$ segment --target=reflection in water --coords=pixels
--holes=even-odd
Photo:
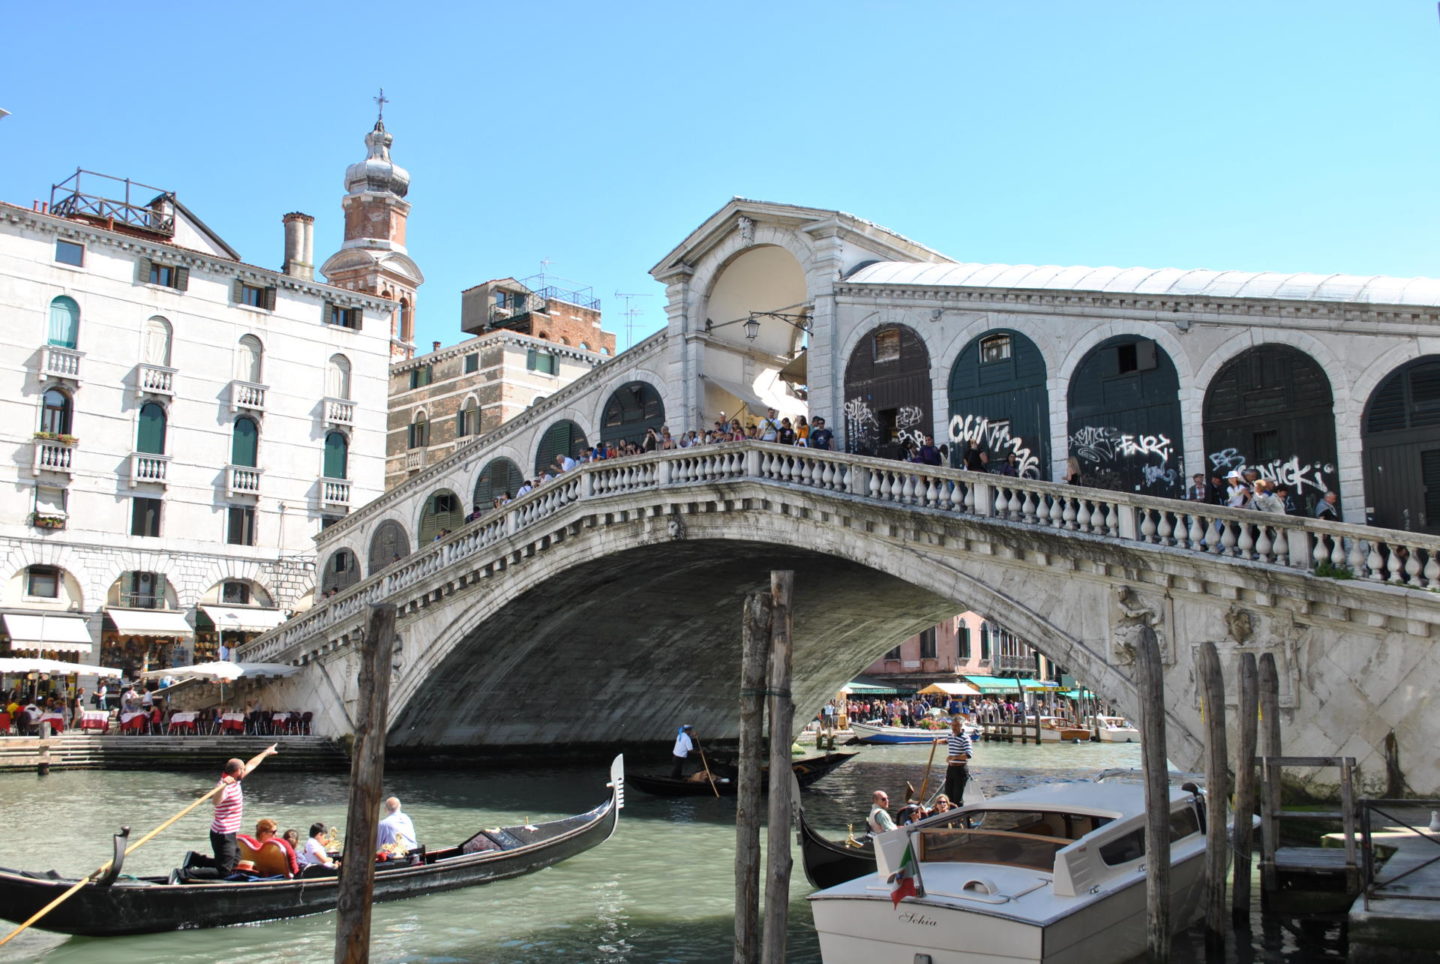
[[[526,878],[375,906],[372,923],[372,960],[379,962],[547,962],[665,962],[705,964],[730,960],[733,931],[734,799],[660,799],[631,788],[616,836],[596,849]],[[0,866],[86,874],[108,858],[109,834],[126,822],[139,834],[159,824],[208,787],[208,773],[73,771],[48,775],[0,773]],[[481,827],[581,812],[603,800],[608,760],[590,767],[396,772],[384,788],[402,799],[424,844],[455,844]],[[333,914],[257,925],[108,939],[71,938],[32,929],[5,947],[5,960],[85,963],[148,960],[190,964],[330,961],[333,956]],[[859,757],[807,790],[804,804],[819,828],[842,837],[847,823],[862,826],[871,790],[883,787],[898,801],[906,781],[921,786],[930,747],[867,747]],[[989,794],[1038,782],[1085,777],[1103,768],[1139,766],[1139,746],[1106,744],[1021,746],[978,743],[973,781]],[[343,825],[347,790],[344,775],[308,776],[262,770],[246,781],[246,823],[268,816],[302,831],[316,820]],[[207,850],[208,804],[129,858],[127,872],[166,873],[190,847]],[[820,959],[796,851],[787,960],[812,964]],[[1195,939],[1176,949],[1176,961],[1203,960],[1203,943]],[[1279,938],[1247,959],[1285,958]],[[931,776],[932,793],[944,774],[938,765]]]

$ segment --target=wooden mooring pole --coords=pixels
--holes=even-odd
[[[734,964],[758,964],[760,956],[759,877],[760,872],[761,774],[761,763],[767,655],[770,647],[771,604],[769,594],[756,592],[746,597],[742,627],[742,657],[740,698],[739,765],[737,791],[735,882],[736,887]]]
[[[1278,673],[1274,655],[1267,652],[1259,655],[1257,675],[1260,708],[1259,731],[1260,758],[1279,757],[1283,754],[1279,714],[1279,686]],[[1260,864],[1262,887],[1266,901],[1277,885],[1276,871],[1271,857],[1278,846],[1278,825],[1274,816],[1281,808],[1281,787],[1277,769],[1277,779],[1265,779],[1259,787],[1259,793],[1264,795],[1262,837],[1263,846]]]
[[[362,645],[358,687],[358,702],[343,855],[339,883],[334,964],[365,964],[369,959],[370,930],[378,809],[382,792],[389,689],[395,629],[396,609],[392,603],[372,604]]]
[[[1148,959],[1155,964],[1165,964],[1169,961],[1171,944],[1170,909],[1169,782],[1165,732],[1163,667],[1154,628],[1146,624],[1140,626],[1136,634],[1136,680],[1141,711],[1141,745],[1145,778],[1146,828],[1147,932]]]
[[[1257,745],[1258,709],[1258,671],[1255,653],[1241,653],[1239,667],[1239,699],[1238,742],[1235,758],[1236,781],[1232,831],[1234,852],[1232,887],[1232,921],[1236,927],[1248,927],[1250,910],[1253,837],[1253,817],[1256,807],[1255,760]]]
[[[1207,899],[1205,916],[1206,944],[1209,955],[1223,954],[1225,943],[1225,902],[1228,843],[1225,816],[1229,793],[1228,755],[1223,671],[1215,644],[1205,640],[1197,649],[1197,669],[1201,680],[1207,751],[1205,764],[1207,809],[1206,838]]]
[[[792,861],[790,840],[792,780],[786,779],[791,771],[790,754],[793,714],[791,691],[792,652],[792,622],[791,607],[794,572],[789,570],[771,572],[771,633],[772,649],[767,688],[770,694],[769,755],[767,859],[768,867],[762,964],[785,964],[789,897]]]

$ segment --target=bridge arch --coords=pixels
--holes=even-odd
[[[1440,354],[1432,354],[1411,360],[1393,370],[1373,391],[1366,401],[1361,431],[1366,482],[1366,503],[1374,507],[1374,524],[1389,528],[1435,533],[1440,531]]]
[[[662,393],[646,379],[634,379],[618,387],[605,399],[596,421],[599,426],[599,443],[627,441],[640,444],[650,428],[658,433],[666,423],[666,410]]]
[[[402,523],[394,519],[385,519],[377,525],[371,537],[368,552],[367,575],[374,575],[393,563],[405,558],[411,551],[408,535]]]
[[[361,580],[359,563],[353,550],[342,546],[327,557],[321,569],[320,589],[322,593],[340,592]]]
[[[993,328],[973,338],[957,356],[950,371],[948,397],[950,418],[945,435],[950,447],[950,465],[963,468],[964,445],[973,438],[991,453],[992,463],[1010,454],[1016,455],[1021,476],[1040,479],[1050,471],[1050,440],[1048,378],[1044,355],[1031,339],[1016,329]]]
[[[847,360],[844,379],[845,442],[847,450],[861,454],[898,457],[906,443],[921,444],[924,434],[934,433],[934,421],[929,349],[918,332],[908,325],[892,322],[874,326],[858,339]]]
[[[490,460],[477,475],[473,491],[472,504],[482,512],[488,512],[492,507],[494,498],[508,494],[513,497],[525,480],[525,476],[518,465],[510,458],[500,456]]]
[[[464,523],[465,511],[460,499],[452,489],[443,488],[431,492],[423,502],[416,524],[417,546],[422,546],[458,529]]]
[[[584,448],[589,444],[585,432],[573,419],[562,418],[553,422],[538,436],[535,449],[534,472],[537,477],[544,472],[553,468],[557,455],[562,453],[574,457],[579,456]]]

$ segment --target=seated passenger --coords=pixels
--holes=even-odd
[[[299,857],[300,865],[304,867],[314,866],[337,867],[339,862],[330,857],[322,838],[326,832],[326,826],[321,822],[315,822],[310,828],[309,836]]]
[[[236,837],[240,857],[254,862],[256,872],[261,876],[294,876],[299,870],[299,861],[295,852],[285,840],[276,834],[278,826],[274,819],[264,818],[257,822],[255,837],[240,834]]]
[[[376,850],[380,851],[388,846],[402,853],[415,849],[419,846],[417,835],[410,817],[401,811],[401,802],[393,796],[385,800],[387,816],[382,819],[377,829]]]

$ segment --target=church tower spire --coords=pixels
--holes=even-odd
[[[406,199],[411,175],[389,157],[393,138],[383,123],[384,89],[376,99],[381,109],[374,126],[365,136],[366,159],[350,165],[345,172],[344,239],[341,249],[325,261],[321,270],[329,284],[390,299],[399,304],[391,319],[391,355],[399,360],[413,357],[416,292],[425,278],[406,250],[406,223],[411,206]]]

